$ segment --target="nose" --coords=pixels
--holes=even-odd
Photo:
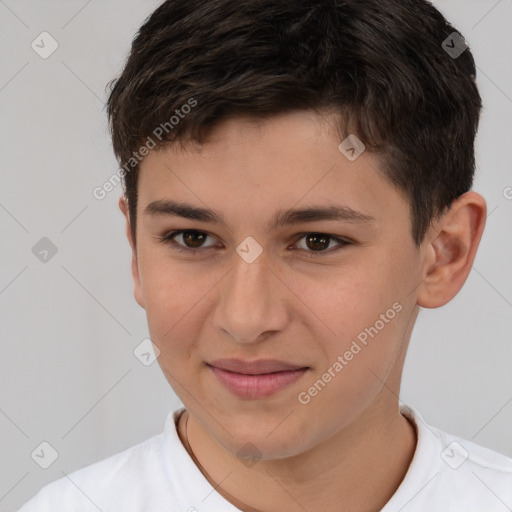
[[[284,329],[288,318],[286,303],[286,296],[283,285],[268,266],[268,262],[264,252],[254,261],[249,263],[235,253],[233,269],[220,284],[219,293],[220,295],[214,316],[214,326],[226,332],[237,342],[243,344],[249,344],[261,341],[269,335]]]

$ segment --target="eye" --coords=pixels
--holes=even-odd
[[[208,233],[196,230],[177,230],[168,233],[158,238],[161,242],[169,245],[174,249],[190,253],[194,253],[203,250],[210,249],[215,247],[215,243],[208,245],[204,245],[204,241],[210,236]],[[295,243],[294,250],[298,248],[308,253],[313,257],[323,255],[330,254],[352,244],[352,242],[335,236],[323,233],[302,233],[300,240],[305,239],[306,247],[298,247]],[[338,243],[337,247],[332,248],[331,242]]]
[[[299,241],[305,238],[305,247],[297,247],[300,249],[310,253],[311,256],[316,256],[330,254],[341,249],[345,246],[351,244],[352,242],[335,236],[323,233],[302,233]],[[331,242],[337,242],[338,246],[333,249],[332,250]],[[327,249],[331,249],[328,252]]]
[[[178,230],[166,234],[159,238],[161,242],[166,243],[178,250],[193,252],[203,249],[207,249],[214,246],[204,246],[203,244],[205,239],[210,236],[207,233],[195,230]],[[183,245],[176,241],[176,238],[181,239]]]

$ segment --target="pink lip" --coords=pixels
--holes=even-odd
[[[232,358],[228,358],[224,359],[220,359],[210,362],[209,365],[218,368],[232,372],[253,375],[263,374],[305,368],[304,366],[294,364],[278,360],[270,359],[263,359],[251,361],[244,361],[240,359]]]
[[[230,391],[241,398],[252,399],[265,398],[285,388],[300,378],[309,368],[303,367],[280,361],[274,360],[262,360],[250,362],[246,362],[234,359],[224,359],[215,361],[208,365],[219,381]]]

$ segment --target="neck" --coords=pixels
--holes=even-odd
[[[337,511],[345,509],[366,512],[380,510],[395,492],[402,481],[413,457],[416,444],[416,434],[413,425],[399,413],[398,406],[394,407],[394,414],[389,412],[389,404],[377,401],[377,406],[367,409],[347,427],[308,451],[287,459],[261,460],[251,467],[244,466],[237,457],[220,446],[200,424],[189,416],[187,432],[184,431],[184,421],[180,421],[179,432],[183,442],[188,434],[188,449],[206,478],[223,497],[245,512],[261,511],[270,512],[286,510],[291,512],[308,510]]]

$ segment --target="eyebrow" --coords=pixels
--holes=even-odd
[[[351,223],[372,223],[377,219],[363,212],[355,210],[347,206],[342,205],[332,206],[312,206],[300,209],[291,209],[278,211],[271,224],[271,229],[281,226],[320,221],[345,221]],[[222,215],[211,209],[198,207],[185,203],[167,200],[155,200],[148,204],[144,210],[144,215],[153,217],[160,216],[175,216],[182,217],[187,219],[220,224],[227,226],[227,225]]]

